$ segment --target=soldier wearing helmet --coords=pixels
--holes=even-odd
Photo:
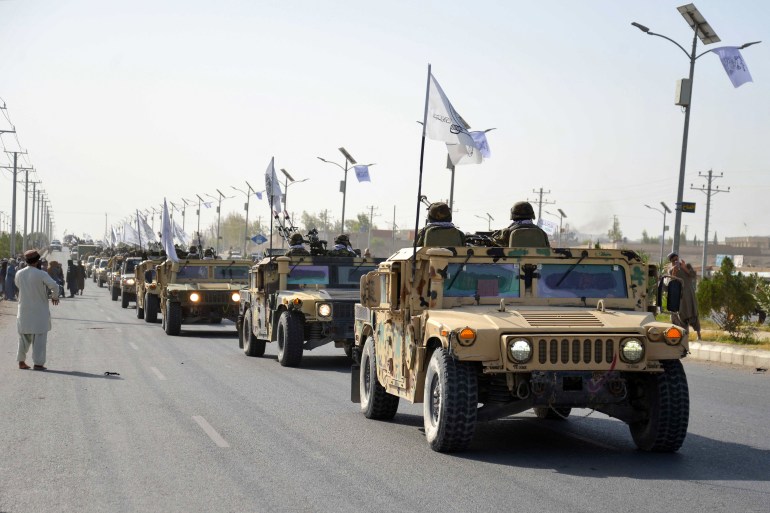
[[[290,247],[285,256],[310,256],[310,252],[305,248],[304,243],[303,236],[299,233],[295,233],[291,235],[289,241]]]
[[[495,232],[492,236],[493,240],[500,246],[505,247],[550,247],[547,234],[533,222],[535,215],[532,205],[529,202],[523,201],[515,203],[511,209],[511,218],[513,222],[510,226],[502,230]]]
[[[426,225],[420,231],[417,236],[417,246],[433,246],[452,247],[465,245],[465,236],[452,222],[452,214],[448,205],[443,202],[437,202],[431,204],[428,209],[428,216]]]
[[[354,249],[352,247],[349,238],[348,234],[341,234],[334,239],[335,246],[328,252],[328,256],[349,256],[353,257],[358,256]]]

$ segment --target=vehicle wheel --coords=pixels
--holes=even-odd
[[[252,328],[252,322],[249,315],[247,314],[243,321],[242,337],[243,341],[243,350],[246,355],[252,357],[260,357],[264,355],[267,341],[258,339],[253,335]]]
[[[284,311],[279,319],[277,336],[278,346],[278,360],[281,365],[285,367],[296,367],[300,364],[303,353],[304,331],[301,319],[298,315],[288,311]]]
[[[236,321],[236,329],[238,336],[238,342],[239,348],[243,349],[243,316],[239,314]]]
[[[127,308],[129,304],[129,300],[127,295],[124,291],[121,295],[121,307],[125,309],[126,308]]]
[[[675,452],[680,448],[686,436],[689,419],[689,391],[686,376],[680,360],[667,360],[661,362],[664,372],[657,374],[645,375],[641,384],[640,410],[646,414],[646,420],[629,424],[632,437],[638,448],[644,451],[657,452]]]
[[[570,415],[571,411],[571,407],[535,407],[534,411],[538,419],[557,420],[566,420],[569,415]]]
[[[444,348],[438,348],[433,353],[428,366],[425,381],[423,413],[426,438],[433,450],[443,452],[460,451],[466,449],[472,440],[475,430],[478,402],[478,388],[475,370],[468,364],[454,360]]]
[[[352,344],[345,344],[343,348],[344,350],[345,355],[349,358],[353,358],[353,348]]]
[[[156,295],[147,293],[145,296],[145,322],[150,323],[156,323],[159,310],[159,299]]]
[[[98,280],[98,287],[101,288],[103,287],[103,282],[100,278],[100,280]]]
[[[393,418],[397,411],[399,403],[399,397],[387,393],[384,387],[379,383],[377,375],[376,357],[373,338],[371,336],[367,338],[361,358],[360,377],[359,383],[361,400],[360,407],[366,418],[378,420],[389,420]]]
[[[172,336],[179,335],[181,328],[182,312],[181,305],[178,303],[167,301],[166,307],[166,311],[163,316],[165,330],[166,334]]]
[[[117,301],[119,294],[120,290],[114,287],[111,290],[111,297],[112,301]]]
[[[145,316],[144,309],[137,304],[136,313],[138,319],[144,319]]]

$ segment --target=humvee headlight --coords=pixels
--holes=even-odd
[[[476,338],[476,331],[469,327],[465,327],[456,332],[457,339],[458,343],[462,346],[469,346],[475,342]]]
[[[647,336],[650,341],[659,342],[663,337],[663,330],[658,327],[650,327],[647,331]]]
[[[514,339],[509,342],[509,353],[510,359],[519,364],[526,363],[532,356],[532,346],[529,340],[519,338],[521,339]]]
[[[622,341],[620,347],[620,355],[623,361],[627,363],[637,363],[642,360],[644,353],[644,347],[641,341],[635,338],[629,338]]]
[[[198,302],[200,299],[200,295],[196,292],[192,292],[189,297],[190,301],[194,302]]]
[[[676,345],[680,343],[684,335],[682,330],[679,327],[672,326],[665,330],[663,334],[665,342],[670,345]]]
[[[317,305],[317,313],[318,317],[325,318],[331,317],[332,313],[332,309],[331,304],[327,303],[321,303]]]
[[[231,296],[232,301],[235,302],[239,302],[240,300],[240,295],[238,292],[234,292]]]

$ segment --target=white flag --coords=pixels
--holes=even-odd
[[[276,212],[280,210],[280,203],[283,196],[281,191],[279,182],[274,167],[274,158],[272,158],[266,170],[265,177],[266,191],[269,204],[273,209]]]
[[[118,239],[116,231],[114,225],[112,228],[111,226],[110,244],[113,248],[116,246]]]
[[[740,50],[736,47],[729,46],[712,49],[711,51],[718,55],[726,72],[734,87],[736,88],[747,82],[753,82],[753,81],[745,62],[742,57]]]
[[[354,168],[356,176],[358,182],[371,182],[369,171],[369,165],[355,165]]]
[[[447,150],[451,161],[454,166],[470,164],[480,164],[482,161],[482,155],[480,151],[473,146],[467,146],[463,144],[451,144],[447,143]]]
[[[142,239],[148,243],[153,242],[157,242],[157,237],[156,235],[147,221],[146,216],[140,216],[140,223]]]
[[[127,222],[124,222],[123,227],[123,242],[133,245],[138,246],[140,245],[139,237],[137,232],[132,225]]]
[[[558,225],[554,222],[544,219],[539,219],[537,225],[542,229],[549,235],[553,236],[558,230]]]
[[[180,244],[185,246],[189,245],[191,240],[189,236],[176,222],[177,221],[172,221],[173,229],[173,236],[175,241]]]
[[[428,107],[426,129],[426,135],[431,139],[443,141],[450,144],[461,144],[465,146],[474,146],[473,141],[467,129],[467,124],[457,112],[449,101],[431,72],[428,96]]]
[[[167,254],[167,258],[174,262],[179,262],[175,247],[174,246],[172,229],[168,209],[165,198],[164,199],[162,218],[162,245]]]
[[[258,191],[254,193],[259,200],[262,200],[262,196],[264,191]]]

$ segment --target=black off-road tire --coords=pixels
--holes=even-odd
[[[99,279],[98,282],[98,287],[101,288],[102,288],[104,284],[103,280]]]
[[[641,386],[644,395],[640,400],[642,410],[647,416],[647,420],[631,423],[629,426],[634,442],[640,450],[652,452],[675,452],[681,447],[686,436],[689,420],[689,389],[683,366],[679,360],[666,360],[661,362],[664,372],[645,376]]]
[[[144,309],[137,304],[136,311],[136,315],[138,319],[144,319],[145,316]]]
[[[533,408],[536,416],[540,419],[553,420],[567,420],[571,412],[571,407],[537,407]]]
[[[120,290],[118,288],[114,287],[112,287],[111,292],[111,300],[116,302],[120,294]]]
[[[145,308],[145,312],[144,316],[145,322],[150,323],[156,323],[157,321],[159,310],[159,297],[153,294],[146,293],[144,302]]]
[[[284,311],[281,315],[278,324],[277,336],[278,348],[278,360],[281,365],[285,367],[296,367],[300,365],[303,354],[304,333],[304,329],[301,317],[297,314],[289,311]]]
[[[444,348],[438,348],[433,353],[428,366],[425,383],[423,412],[426,438],[433,450],[440,452],[453,452],[465,450],[472,441],[476,424],[478,401],[478,384],[475,370],[470,364],[453,359]]]
[[[182,310],[181,305],[178,303],[167,301],[166,306],[166,311],[163,316],[165,331],[167,335],[174,336],[179,335],[181,330]]]
[[[121,307],[125,309],[129,306],[129,299],[125,291],[124,290],[121,294]]]
[[[366,341],[361,357],[359,386],[360,390],[360,408],[366,418],[377,420],[391,420],[397,412],[400,397],[387,393],[384,387],[378,381],[376,366],[376,356],[373,339],[370,335]]]
[[[236,320],[236,329],[238,336],[238,344],[239,348],[243,349],[243,316],[239,314]]]
[[[243,321],[242,337],[243,341],[243,350],[246,355],[252,357],[261,357],[265,354],[266,341],[258,339],[253,333],[251,324],[250,315],[247,314]]]

